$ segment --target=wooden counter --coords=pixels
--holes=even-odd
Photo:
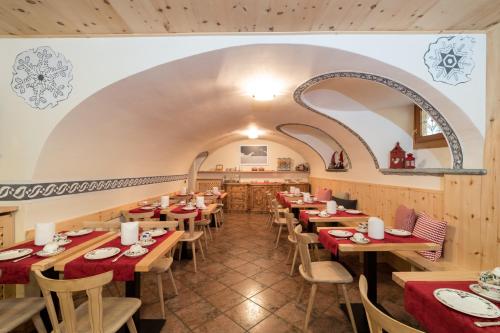
[[[267,191],[271,191],[273,194],[278,191],[288,190],[291,185],[299,188],[304,192],[309,192],[310,187],[309,183],[295,183],[273,182],[257,182],[253,183],[227,183],[223,185],[228,194],[227,201],[227,211],[238,211],[265,212],[267,211],[266,194]]]

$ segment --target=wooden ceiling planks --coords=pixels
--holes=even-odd
[[[0,4],[0,35],[38,36],[43,35],[79,35],[138,34],[199,33],[332,31],[437,31],[450,30],[457,31],[484,30],[500,22],[500,0],[415,0],[411,1],[391,0],[253,0],[1,0]]]

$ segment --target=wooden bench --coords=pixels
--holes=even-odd
[[[443,257],[437,261],[432,261],[423,257],[415,251],[392,251],[391,254],[396,257],[410,264],[411,271],[421,270],[424,271],[444,271],[459,270],[459,267],[452,264],[443,260]],[[395,266],[399,265],[396,262]]]

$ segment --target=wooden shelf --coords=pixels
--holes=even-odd
[[[426,168],[404,169],[395,169],[384,168],[378,170],[385,175],[409,175],[407,176],[419,175],[442,176],[446,174],[459,175],[486,175],[486,169],[461,169],[439,168]]]
[[[266,170],[264,171],[198,171],[198,174],[249,174],[270,173],[280,173],[305,174],[309,174],[309,171],[282,171],[270,170]]]

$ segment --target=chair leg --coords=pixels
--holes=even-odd
[[[282,225],[280,224],[276,240],[275,248],[277,248],[279,243],[281,233],[282,229]]]
[[[208,242],[207,229],[204,225],[204,227],[202,227],[203,231],[203,233],[205,244],[207,250],[208,252]]]
[[[293,250],[293,243],[290,243],[290,247],[286,258],[285,263],[288,263],[290,256]]]
[[[41,318],[39,312],[32,317],[32,321],[35,327],[37,333],[47,333],[45,326]]]
[[[131,316],[127,321],[127,325],[129,332],[130,333],[138,333],[133,319]]]
[[[196,241],[193,241],[191,244],[192,249],[192,253],[193,259],[194,269],[195,273],[197,273],[197,269],[196,254],[196,244],[195,246]]]
[[[204,260],[206,259],[204,253],[201,243],[201,241],[202,240],[198,239],[199,247],[200,247],[200,251],[202,255],[203,260]]]
[[[357,329],[355,321],[352,310],[351,303],[350,303],[345,284],[342,284],[342,288],[346,305],[348,311],[349,319],[350,319],[353,330],[354,333],[357,333]]]
[[[163,320],[164,319],[166,318],[165,307],[163,291],[163,287],[162,274],[160,273],[161,274],[157,274],[158,293],[159,294],[160,306]]]
[[[319,261],[319,253],[318,244],[313,244],[313,249],[316,261]]]
[[[307,308],[305,322],[303,331],[306,332],[308,331],[308,326],[310,319],[313,307],[316,294],[317,290],[317,284],[312,284],[309,300]]]
[[[294,269],[296,262],[298,251],[298,247],[296,244],[295,247],[293,259],[291,268],[290,272],[290,276],[292,276],[294,271]]]
[[[169,267],[168,271],[171,281],[174,291],[175,295],[178,295],[178,291],[176,286],[174,277],[172,271],[171,267],[170,269]]]
[[[296,301],[297,305],[299,303],[303,293],[304,289],[305,282],[303,279],[300,287],[299,292],[297,296]]]
[[[183,242],[179,242],[179,257],[178,255],[179,259],[179,263],[181,261],[181,257],[183,245]]]
[[[206,226],[206,227],[208,231],[209,237],[212,242],[213,239],[213,235],[212,237],[211,229],[209,225]]]

